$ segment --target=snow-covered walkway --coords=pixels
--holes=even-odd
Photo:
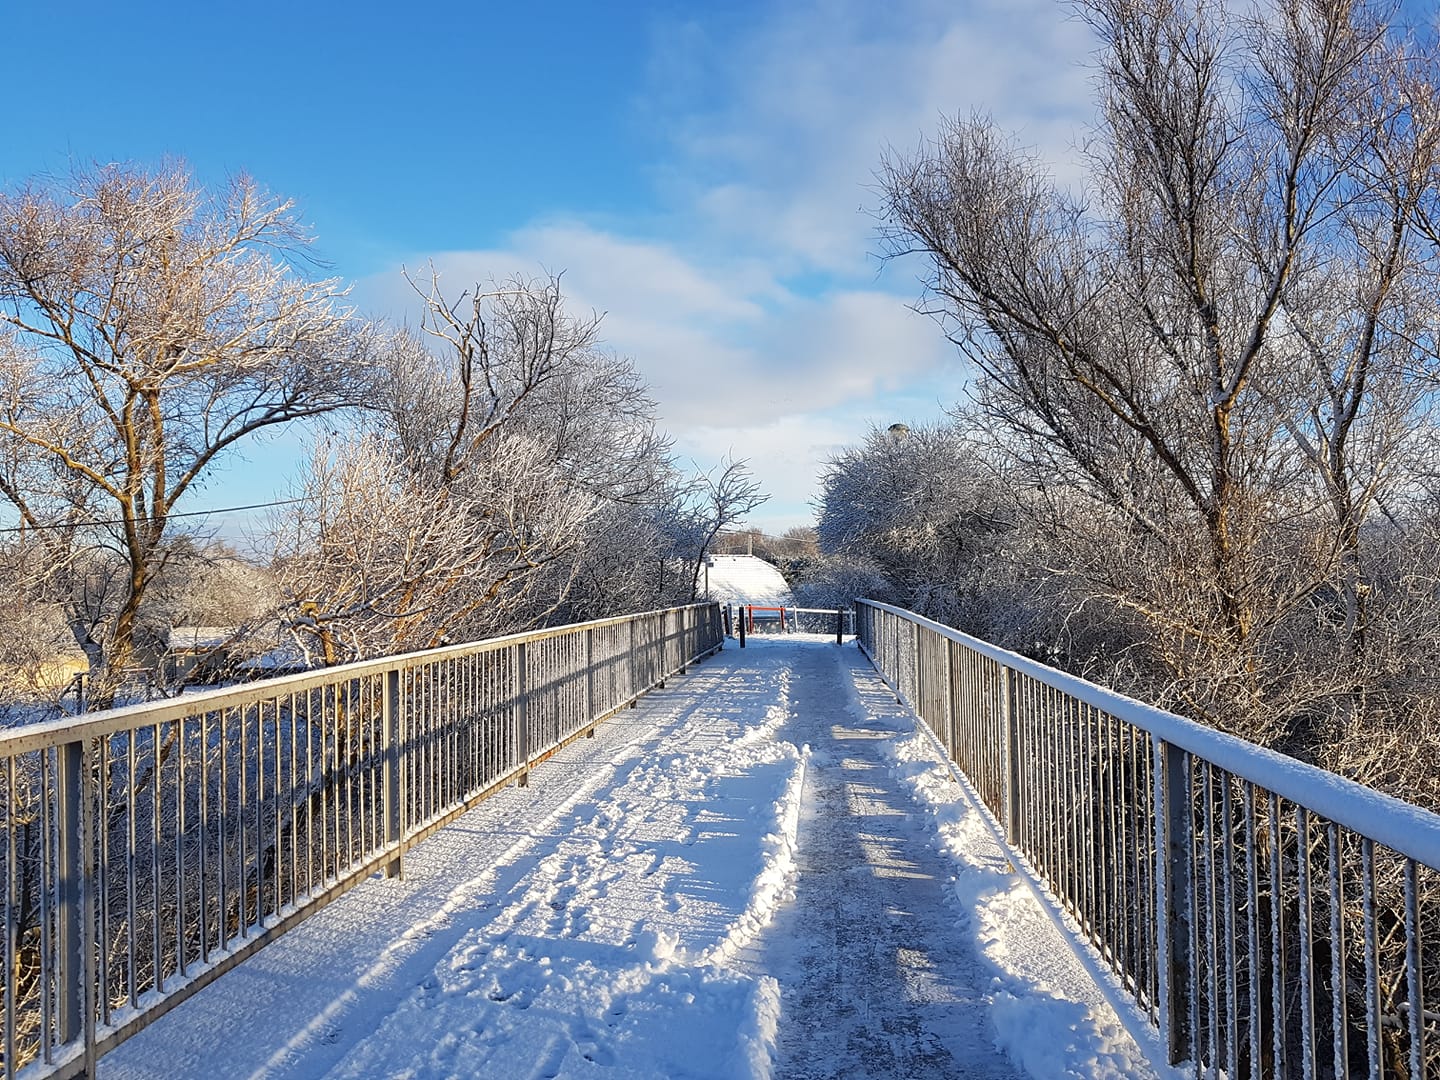
[[[372,879],[103,1059],[104,1080],[170,1077],[576,1077],[973,1077],[1156,1076],[1044,909],[1034,899],[959,784],[853,646],[755,638],[747,650],[727,649],[619,715],[536,771],[529,788],[508,788],[407,856],[404,880]]]
[[[916,807],[901,778],[888,769],[882,745],[896,736],[894,723],[845,707],[835,692],[843,677],[832,651],[806,650],[791,659],[793,708],[779,735],[795,744],[811,746],[800,819],[795,898],[778,912],[773,931],[761,935],[757,969],[775,976],[783,989],[776,1073],[787,1078],[858,1076],[912,1080],[953,1077],[1010,1078],[1024,1075],[996,1045],[986,1006],[991,976],[971,940],[956,934],[957,912],[947,896],[951,869],[930,842],[930,830],[915,827]]]

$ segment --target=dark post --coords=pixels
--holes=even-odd
[[[381,725],[381,739],[383,750],[381,785],[383,793],[383,813],[385,821],[385,841],[388,846],[398,847],[404,832],[403,815],[402,780],[404,770],[402,730],[404,715],[402,674],[398,669],[389,671],[385,677],[385,694],[382,702]],[[401,856],[397,856],[383,868],[386,878],[401,877],[403,872]]]
[[[514,708],[517,742],[517,755],[521,768],[518,782],[519,786],[529,786],[530,743],[527,658],[526,645],[522,642],[514,646],[515,678],[515,691]]]
[[[747,624],[746,612],[743,606],[740,608],[738,621],[739,631],[738,636],[739,640],[739,644],[742,649],[746,647],[746,622]]]
[[[835,630],[836,644],[841,646],[843,636],[844,614],[843,610],[837,609],[835,616]]]
[[[584,630],[584,649],[586,680],[585,697],[585,711],[586,719],[590,726],[587,734],[588,738],[595,738],[595,725],[596,716],[594,678],[595,661],[594,656],[593,628]]]
[[[55,782],[57,790],[57,903],[56,936],[57,1033],[60,1045],[80,1041],[86,1033],[87,987],[86,883],[84,846],[91,838],[85,834],[82,823],[84,801],[88,798],[83,786],[86,770],[86,748],[83,742],[69,742],[57,748],[58,766]]]
[[[1192,949],[1192,899],[1195,889],[1189,753],[1165,741],[1156,741],[1153,754],[1156,848],[1157,893],[1163,900],[1157,918],[1158,1009],[1162,1041],[1166,1043],[1172,1065],[1191,1058],[1196,1032],[1192,1029],[1190,983],[1194,961]]]
[[[1003,823],[1007,841],[1013,846],[1020,843],[1024,809],[1022,785],[1020,745],[1020,708],[1018,678],[1016,670],[1007,666],[1003,670],[1001,690],[1001,705],[1005,727],[1004,763],[1005,773],[1005,819]]]

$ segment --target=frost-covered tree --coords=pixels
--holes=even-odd
[[[817,519],[817,535],[821,550],[830,556],[844,556],[884,575],[886,598],[977,633],[994,635],[998,628],[981,610],[993,601],[992,589],[1010,570],[1005,547],[1016,542],[1018,501],[996,462],[987,459],[983,445],[949,423],[872,429],[862,444],[842,451],[829,462],[822,476]]]
[[[1322,716],[1354,712],[1357,688],[1391,663],[1374,652],[1375,622],[1387,602],[1364,545],[1404,520],[1420,494],[1414,478],[1433,472],[1434,426],[1430,416],[1440,278],[1435,241],[1439,135],[1434,54],[1394,33],[1371,3],[1287,0],[1243,16],[1217,3],[1085,0],[1076,6],[1100,40],[1101,124],[1088,148],[1089,180],[1079,191],[1054,185],[1043,166],[983,118],[952,121],[914,153],[888,157],[881,174],[891,250],[921,252],[929,261],[929,307],[977,367],[976,400],[983,419],[1065,536],[1056,570],[1073,583],[1090,619],[1110,620],[1129,660],[1171,704],[1264,740],[1313,751]],[[1322,671],[1309,663],[1318,652],[1333,658]]]
[[[599,348],[597,316],[574,316],[565,308],[558,278],[518,279],[476,288],[449,302],[434,275],[419,291],[426,307],[422,335],[398,333],[388,346],[389,377],[362,434],[322,445],[304,482],[301,505],[277,521],[277,571],[294,608],[296,634],[314,661],[327,663],[468,639],[562,617],[596,614],[595,607],[661,597],[636,582],[610,530],[623,532],[633,564],[644,565],[662,542],[663,510],[675,478],[667,439],[658,432],[648,391],[629,364]]]
[[[307,240],[291,204],[266,195],[249,178],[238,177],[217,193],[204,190],[178,165],[151,171],[133,165],[112,165],[0,193],[0,491],[57,574],[84,572],[82,554],[90,545],[103,544],[123,560],[114,602],[97,621],[75,599],[86,591],[74,583],[56,589],[77,637],[94,651],[98,663],[97,698],[104,701],[133,657],[138,616],[173,532],[172,515],[224,454],[258,431],[351,406],[370,398],[374,379],[367,328],[345,308],[336,282],[312,279],[296,256]]]

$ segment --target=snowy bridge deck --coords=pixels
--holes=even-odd
[[[933,743],[855,649],[816,641],[754,641],[744,652],[731,646],[564,749],[526,787],[510,786],[409,853],[403,880],[373,877],[107,1055],[99,1068],[106,1080],[166,1077],[1016,1077],[1164,1075],[1123,1029],[1094,978],[1031,891]]]

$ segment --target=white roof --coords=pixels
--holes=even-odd
[[[168,645],[171,650],[196,651],[212,651],[233,642],[240,630],[234,627],[187,626],[177,626],[171,628],[168,635]]]
[[[758,557],[746,555],[715,555],[711,556],[708,572],[709,598],[722,603],[731,603],[794,607],[796,602],[783,576],[774,565]],[[702,569],[702,584],[706,578]]]

